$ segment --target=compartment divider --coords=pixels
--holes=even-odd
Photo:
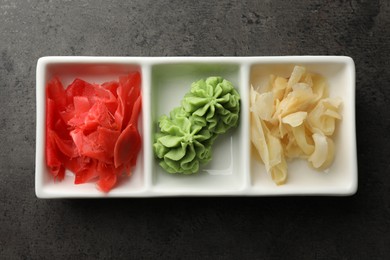
[[[152,129],[150,109],[151,105],[151,65],[145,62],[141,64],[142,78],[142,103],[143,133],[143,147],[144,155],[143,153],[144,185],[144,193],[149,193],[152,189],[153,178],[152,171],[153,158],[152,143],[152,136],[153,134]]]
[[[244,132],[241,136],[242,153],[241,154],[243,162],[243,168],[242,170],[244,174],[244,184],[243,191],[244,195],[251,187],[251,181],[250,160],[250,136],[249,125],[250,121],[249,112],[249,95],[250,85],[249,87],[250,81],[250,66],[248,63],[241,61],[240,72],[240,82],[241,88],[240,87],[241,104],[241,115],[240,124],[242,124],[242,131]]]

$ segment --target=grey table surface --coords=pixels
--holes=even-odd
[[[390,1],[321,1],[317,0],[289,1],[276,0],[272,1],[102,1],[12,1],[0,0],[0,231],[0,259],[184,258],[241,258],[274,259],[281,258],[314,259],[390,259],[390,174],[389,153],[390,113],[388,107],[390,95],[389,49],[390,31]],[[38,200],[34,192],[35,127],[36,123],[35,74],[37,58],[51,55],[136,56],[257,56],[280,55],[347,55],[355,59],[357,75],[356,97],[359,185],[357,194],[350,197],[173,198],[99,200]]]

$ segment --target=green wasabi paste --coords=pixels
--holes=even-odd
[[[205,164],[211,160],[211,146],[219,134],[223,134],[231,128],[236,127],[239,121],[240,103],[240,97],[231,82],[219,77],[210,77],[205,80],[202,79],[196,82],[192,83],[190,92],[186,94],[181,103],[183,105],[172,110],[169,117],[165,115],[161,116],[159,120],[159,124],[160,132],[155,135],[155,140],[153,145],[153,149],[156,156],[160,161],[160,166],[169,173],[173,173],[192,174],[198,172],[201,164]]]

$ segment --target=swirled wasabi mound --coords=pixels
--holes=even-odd
[[[210,77],[205,80],[202,79],[192,84],[190,92],[185,95],[182,104],[184,111],[192,115],[197,123],[198,124],[208,128],[212,132],[218,134],[222,134],[231,128],[236,126],[238,122],[240,107],[240,97],[238,93],[235,89],[232,83],[220,77]]]
[[[207,129],[195,123],[194,122],[192,117],[187,117],[187,115],[181,107],[179,107],[170,112],[170,117],[162,116],[159,121],[159,125],[161,132],[156,135],[156,139],[154,145],[154,151],[157,157],[162,160],[160,163],[161,167],[170,173],[176,173],[191,174],[197,172],[201,163],[206,163],[211,160],[211,146],[214,139],[213,134]]]
[[[225,133],[229,129],[238,125],[239,120],[240,104],[240,97],[238,93],[230,82],[220,77],[210,77],[205,80],[200,80],[192,84],[190,92],[186,94],[181,102],[182,106],[176,108],[171,111],[169,117],[163,114],[159,120],[159,124],[160,132],[156,134],[153,146],[154,153],[160,161],[160,166],[169,173],[173,173],[192,174],[198,172],[200,165],[207,163],[212,159],[212,144],[219,134]]]

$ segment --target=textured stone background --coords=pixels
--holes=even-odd
[[[0,259],[22,259],[137,258],[249,258],[268,259],[273,258],[324,259],[390,259],[390,166],[389,161],[390,115],[388,106],[390,95],[389,49],[390,33],[390,1],[318,1],[284,1],[280,0],[266,1],[160,1],[144,0],[111,2],[107,1],[13,1],[0,0],[0,252]],[[35,115],[35,72],[37,58],[49,55],[88,55],[123,56],[224,55],[228,56],[265,55],[301,55],[307,54],[348,55],[355,59],[357,74],[356,99],[359,172],[359,191],[351,197],[215,198],[139,199],[105,200],[37,200],[34,191]]]

